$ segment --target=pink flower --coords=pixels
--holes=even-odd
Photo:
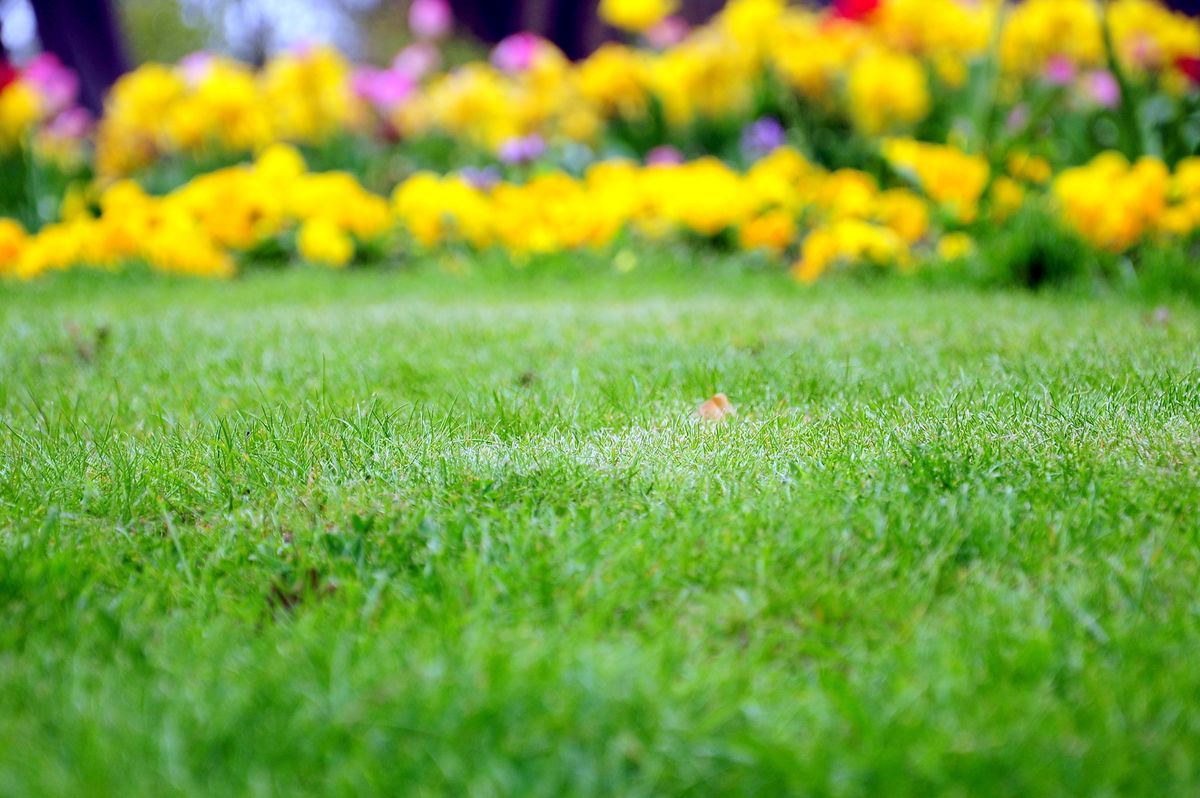
[[[1159,67],[1163,60],[1161,50],[1154,38],[1145,32],[1140,32],[1135,35],[1130,52],[1132,61],[1135,66],[1142,69],[1154,69]]]
[[[381,70],[370,68],[360,68],[353,74],[351,82],[353,90],[357,96],[365,100],[381,112],[388,113],[406,101],[417,90],[416,82],[411,76],[394,70]]]
[[[1121,102],[1121,90],[1118,82],[1113,74],[1106,70],[1096,70],[1087,74],[1084,87],[1085,91],[1092,101],[1101,107],[1109,109],[1116,108]]]
[[[686,38],[690,31],[690,27],[685,19],[677,16],[670,16],[665,18],[646,32],[646,38],[650,45],[656,49],[663,50],[678,44]]]
[[[408,20],[410,29],[417,38],[424,40],[435,40],[443,38],[450,33],[454,22],[453,13],[447,0],[414,0],[409,8]]]
[[[1043,76],[1047,83],[1054,86],[1067,86],[1074,82],[1076,75],[1076,68],[1074,62],[1062,55],[1056,55],[1050,59],[1045,68]]]
[[[526,71],[532,66],[543,45],[543,40],[535,34],[524,32],[511,35],[499,42],[493,50],[491,56],[491,60],[494,66],[507,73],[514,74]]]
[[[679,165],[684,162],[684,157],[681,151],[670,145],[661,145],[649,151],[646,156],[646,164],[652,166],[666,166]]]
[[[77,106],[63,111],[46,127],[47,134],[54,138],[74,140],[82,139],[91,129],[94,120],[90,112],[85,108]]]
[[[35,57],[24,69],[23,77],[32,83],[44,102],[47,112],[52,115],[74,104],[77,100],[79,89],[79,80],[75,73],[68,69],[52,53],[44,53]]]
[[[392,63],[392,70],[399,73],[404,74],[418,81],[437,68],[441,62],[441,56],[436,46],[427,42],[418,42],[407,47],[398,53]]]

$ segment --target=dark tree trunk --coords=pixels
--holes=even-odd
[[[725,4],[725,0],[684,0],[681,9],[681,16],[693,25],[703,24],[720,10]]]
[[[449,0],[456,19],[463,23],[477,38],[489,43],[495,43],[507,36],[520,30],[520,14],[522,2],[497,2],[486,0]]]
[[[31,0],[37,20],[39,35],[44,49],[55,54],[64,64],[78,73],[81,81],[82,102],[95,113],[101,110],[104,95],[108,89],[127,68],[127,61],[109,0]]]
[[[545,10],[542,16],[546,19],[544,36],[557,44],[567,56],[573,59],[582,58],[594,50],[608,38],[610,32],[597,16],[598,0],[547,0]],[[529,20],[535,23],[539,20]]]
[[[571,58],[583,57],[604,41],[608,32],[597,16],[598,0],[515,0],[511,2],[497,2],[493,0],[450,0],[456,16],[475,36],[488,43],[495,43],[512,34],[523,31],[535,33],[554,42]]]
[[[487,43],[495,43],[507,36],[522,31],[533,32],[552,41],[574,60],[583,57],[617,34],[598,18],[599,0],[465,0],[450,0],[456,16],[476,36]],[[681,14],[692,25],[704,23],[725,4],[725,0],[683,0]]]

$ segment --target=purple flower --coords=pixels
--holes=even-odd
[[[408,18],[409,26],[414,35],[423,40],[435,40],[443,38],[450,33],[454,22],[453,13],[447,0],[413,0],[409,10]]]
[[[402,104],[415,92],[417,87],[414,78],[404,73],[394,70],[381,70],[370,68],[360,68],[353,74],[351,82],[353,90],[357,96],[365,100],[378,110],[385,113],[389,113]]]
[[[668,166],[679,165],[684,162],[684,157],[682,152],[675,147],[670,145],[661,145],[648,152],[646,156],[646,164],[652,166]]]
[[[83,107],[77,106],[62,111],[47,127],[45,132],[53,138],[75,140],[82,139],[91,129],[94,121],[90,112]]]
[[[441,55],[436,46],[428,42],[419,42],[408,46],[397,54],[392,63],[392,70],[409,76],[413,79],[419,81],[428,74],[437,69],[441,62]]]
[[[1048,61],[1042,75],[1048,84],[1055,86],[1067,86],[1074,82],[1076,75],[1076,68],[1074,62],[1066,56],[1056,55]]]
[[[283,51],[297,58],[304,59],[309,58],[320,46],[320,42],[312,37],[306,37],[295,41],[286,47]]]
[[[1017,132],[1024,129],[1029,123],[1031,118],[1031,112],[1027,103],[1019,103],[1012,108],[1006,120],[1006,127],[1009,132]]]
[[[178,66],[185,82],[190,86],[194,87],[202,83],[207,76],[214,61],[214,56],[210,53],[203,51],[198,51],[185,56],[179,61]]]
[[[741,141],[741,149],[746,156],[752,159],[763,157],[786,144],[786,131],[777,119],[766,117],[756,121],[743,130]]]
[[[532,134],[527,136],[512,138],[504,142],[501,146],[498,154],[501,161],[507,164],[514,165],[526,164],[535,161],[545,153],[546,147],[544,139],[539,134]]]
[[[501,177],[499,171],[494,167],[489,166],[484,168],[469,167],[463,168],[460,173],[461,177],[467,184],[480,191],[489,191],[499,184]]]
[[[29,62],[23,71],[23,77],[34,85],[44,104],[47,112],[52,115],[74,104],[77,100],[79,89],[79,80],[75,73],[63,65],[56,56],[50,53],[42,53]]]
[[[1099,106],[1109,109],[1116,108],[1121,102],[1121,90],[1118,82],[1113,74],[1106,70],[1095,70],[1085,75],[1084,89],[1089,98]]]
[[[492,51],[491,60],[494,66],[503,71],[510,74],[516,74],[528,70],[533,64],[544,43],[542,39],[533,33],[522,32],[511,35],[500,41]]]

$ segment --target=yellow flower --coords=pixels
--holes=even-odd
[[[1001,62],[1006,70],[1020,76],[1032,76],[1041,72],[1053,57],[1063,57],[1078,65],[1093,66],[1103,63],[1104,47],[1099,6],[1094,0],[1026,0],[1014,7],[1008,16],[1000,41]]]
[[[1147,72],[1172,68],[1178,57],[1195,56],[1200,50],[1200,22],[1185,14],[1173,12],[1156,0],[1115,0],[1108,7],[1108,17],[1116,50],[1123,67],[1133,76],[1142,76]]]
[[[883,154],[893,168],[913,179],[930,198],[941,205],[959,221],[970,222],[976,218],[979,200],[988,182],[991,170],[985,158],[965,153],[953,147],[920,142],[910,139],[887,139],[882,146]]]
[[[769,42],[769,56],[772,65],[785,81],[807,98],[827,105],[832,103],[833,87],[862,46],[866,35],[861,26],[840,25],[831,27],[824,25],[814,14],[792,10],[785,14],[771,32]]]
[[[994,182],[991,189],[992,207],[992,220],[996,222],[1002,222],[1012,216],[1023,205],[1025,198],[1025,189],[1013,179],[1006,177],[999,177]]]
[[[595,106],[604,114],[616,114],[627,117],[640,116],[646,112],[648,98],[646,89],[647,75],[647,63],[644,54],[632,48],[616,44],[606,44],[581,63],[577,71],[577,79],[579,90],[585,100]]]
[[[1023,151],[1016,151],[1007,160],[1007,169],[1010,175],[1014,178],[1037,184],[1045,183],[1052,177],[1052,167],[1046,159],[1039,156],[1035,156]]]
[[[1087,165],[1064,171],[1054,182],[1053,193],[1065,221],[1077,232],[1094,246],[1113,252],[1123,252],[1138,243],[1148,232],[1162,227],[1164,218],[1168,211],[1168,201],[1171,185],[1170,175],[1165,165],[1157,159],[1143,158],[1132,166],[1121,154],[1109,152],[1100,155]]]
[[[719,24],[738,47],[752,53],[756,59],[760,57],[768,45],[786,12],[785,0],[731,0],[719,16]]]
[[[27,241],[28,237],[22,226],[14,220],[6,218],[0,218],[0,276],[7,274],[15,268]]]
[[[939,259],[946,262],[960,261],[972,255],[976,249],[973,239],[965,233],[958,232],[945,235],[937,244],[937,254]]]
[[[302,53],[290,53],[273,58],[258,79],[261,104],[270,110],[270,116],[276,137],[299,142],[322,142],[335,135],[359,127],[365,118],[365,111],[355,94],[347,90],[351,69],[347,60],[330,47],[316,47]]]
[[[753,98],[753,87],[758,65],[752,55],[718,31],[709,29],[695,34],[682,44],[665,52],[651,63],[649,81],[654,92],[662,102],[669,122],[676,125],[686,125],[697,117],[718,118],[745,112]]]
[[[302,154],[293,146],[287,144],[275,143],[263,150],[255,161],[255,171],[268,184],[277,189],[283,189],[291,185],[306,172],[306,165]]]
[[[299,232],[297,240],[298,251],[307,262],[343,269],[350,261],[354,253],[354,244],[350,237],[333,223],[325,219],[315,218],[304,223]]]
[[[101,175],[109,177],[125,175],[152,162],[159,152],[172,146],[168,141],[166,122],[177,112],[173,109],[186,95],[187,87],[182,77],[166,66],[159,64],[146,64],[120,78],[110,92],[97,134],[96,151],[97,169]]]
[[[764,214],[746,222],[739,228],[739,245],[746,250],[762,249],[775,254],[780,254],[794,242],[797,234],[797,226],[791,214],[781,210],[775,210]]]
[[[599,14],[604,21],[618,28],[637,33],[645,32],[674,12],[678,6],[678,0],[601,0]]]
[[[985,2],[962,2],[958,0],[888,0],[881,3],[870,22],[890,48],[937,60],[950,58],[960,64],[967,59],[983,55],[988,47],[996,17],[997,3],[992,0]]]
[[[421,246],[430,247],[458,238],[477,247],[490,245],[493,236],[492,207],[487,196],[458,177],[443,177],[430,173],[417,173],[398,185],[393,191],[391,203],[393,214]]]
[[[869,134],[878,134],[911,127],[925,118],[930,108],[930,99],[925,72],[920,62],[909,56],[881,51],[875,51],[858,60],[851,69],[849,76],[849,92],[852,118],[860,129]]]
[[[0,150],[10,149],[19,145],[41,116],[41,103],[35,90],[23,80],[18,80],[0,91]]]
[[[879,197],[876,209],[873,215],[875,220],[894,230],[907,244],[913,244],[925,237],[928,232],[930,224],[930,216],[928,207],[925,201],[913,192],[903,189],[892,189],[882,193]]]
[[[881,266],[893,265],[904,266],[908,264],[910,256],[907,246],[894,231],[854,219],[844,219],[813,230],[804,241],[800,260],[793,266],[792,275],[802,282],[813,282],[835,264],[840,262],[849,263],[866,262]]]
[[[65,221],[71,221],[90,217],[89,201],[92,194],[91,187],[80,183],[72,183],[65,191],[59,209],[60,217]]]

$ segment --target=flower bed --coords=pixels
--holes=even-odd
[[[71,75],[46,57],[0,79],[0,150],[6,163],[0,241],[0,273],[23,278],[80,266],[112,268],[136,261],[164,271],[225,277],[265,255],[340,267],[430,250],[499,248],[517,257],[662,240],[751,251],[808,282],[836,269],[867,266],[902,270],[988,257],[1036,228],[1039,241],[1022,244],[1102,265],[1137,265],[1147,250],[1187,252],[1200,222],[1200,25],[1150,0],[1026,0],[1020,3],[896,0],[842,2],[823,12],[785,5],[781,0],[735,0],[708,26],[688,31],[662,0],[605,0],[601,12],[629,32],[629,43],[606,45],[581,63],[571,63],[546,41],[522,33],[497,45],[489,60],[442,69],[439,41],[450,28],[441,0],[419,0],[411,11],[416,42],[384,69],[353,66],[333,50],[314,48],[281,54],[259,70],[217,56],[194,55],[173,66],[147,64],[119,81],[94,129],[73,104]]]

